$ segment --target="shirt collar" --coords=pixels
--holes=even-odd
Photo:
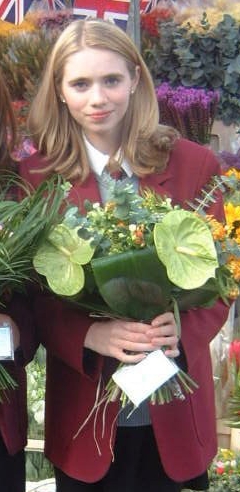
[[[101,176],[109,160],[109,155],[101,152],[97,149],[89,142],[84,134],[83,133],[83,138],[85,145],[90,166],[93,172],[99,176]],[[129,178],[132,177],[133,173],[130,166],[126,160],[125,157],[122,162],[121,167]],[[118,150],[117,154],[117,156],[119,152]]]

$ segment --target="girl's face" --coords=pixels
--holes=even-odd
[[[131,76],[125,61],[123,57],[109,50],[95,49],[86,47],[68,58],[64,71],[61,89],[61,96],[65,101],[72,116],[81,126],[87,138],[98,150],[109,154],[116,151],[120,145],[123,126],[124,117],[128,108],[131,92],[136,88],[139,78],[139,67],[136,68],[136,72],[133,79]]]

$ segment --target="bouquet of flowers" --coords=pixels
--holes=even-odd
[[[59,222],[61,216],[59,211],[65,195],[65,189],[60,178],[54,178],[45,182],[35,191],[27,189],[26,184],[14,173],[1,174],[0,195],[0,303],[3,307],[12,292],[24,290],[24,286],[27,281],[33,280],[34,276],[34,270],[32,266],[32,259],[37,250],[46,237],[48,237],[51,228]],[[0,401],[8,388],[15,388],[15,383],[7,372],[2,364],[0,364]],[[25,197],[21,200],[16,200],[21,194]]]
[[[169,198],[161,198],[148,189],[143,191],[141,196],[137,194],[127,180],[117,181],[109,178],[108,188],[110,197],[103,207],[98,203],[85,202],[85,207],[87,212],[85,216],[79,215],[77,207],[71,207],[67,210],[63,221],[52,229],[46,241],[42,243],[33,260],[33,264],[38,273],[46,277],[49,288],[54,292],[82,308],[86,308],[91,312],[110,317],[119,317],[147,322],[163,312],[173,310],[180,329],[179,311],[198,306],[210,306],[221,296],[227,303],[228,297],[238,297],[240,277],[235,277],[234,261],[239,266],[240,256],[239,245],[231,238],[225,225],[217,222],[214,218],[203,213],[204,206],[214,201],[214,190],[220,186],[220,181],[212,185],[199,202],[195,210],[185,210],[178,206],[173,206]],[[164,403],[175,397],[184,398],[182,390],[192,392],[195,385],[188,375],[176,368],[176,375],[151,394],[151,402]],[[107,389],[108,400],[120,395],[124,406],[129,400],[111,379]]]

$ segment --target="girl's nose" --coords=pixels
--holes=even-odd
[[[105,89],[99,84],[94,84],[91,89],[90,94],[90,102],[92,105],[101,104],[105,103],[107,101],[107,97]]]

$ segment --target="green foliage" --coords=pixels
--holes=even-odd
[[[38,30],[36,31],[24,32],[7,36],[0,36],[0,65],[8,86],[11,96],[13,100],[22,99],[26,98],[28,101],[35,92],[44,69],[49,52],[56,38],[56,31],[46,30]]]
[[[61,219],[60,206],[64,203],[65,193],[65,189],[61,178],[57,176],[43,182],[35,191],[29,190],[24,182],[12,172],[1,176],[0,198],[0,296],[4,293],[5,289],[11,289],[15,290],[23,288],[24,283],[30,279],[32,270],[32,259],[34,254],[44,240],[49,235],[51,228]],[[21,189],[24,196],[21,201],[17,201],[17,197],[20,197]],[[15,192],[15,197],[11,200],[11,194]]]
[[[37,482],[41,480],[45,480],[47,478],[51,478],[54,476],[54,472],[52,464],[47,460],[42,452],[34,451],[26,451],[26,476],[28,481]]]
[[[192,30],[191,25],[183,27],[173,21],[161,23],[160,30],[160,37],[150,46],[142,47],[144,58],[150,69],[156,84],[167,81],[174,86],[181,85],[188,87],[200,87],[208,89],[219,89],[221,95],[217,117],[227,124],[235,123],[240,124],[240,103],[237,96],[240,92],[240,26],[231,15],[225,14],[222,21],[214,27],[209,26],[205,13],[202,20],[199,32]]]
[[[215,200],[213,191],[223,187],[223,181],[219,178],[213,181],[196,201],[197,214],[172,205],[171,200],[157,197],[151,190],[146,189],[141,196],[136,193],[132,185],[125,180],[116,181],[106,177],[109,193],[108,200],[103,207],[98,203],[87,202],[87,215],[81,216],[75,208],[68,210],[62,224],[58,224],[35,255],[33,263],[38,272],[45,277],[49,287],[56,293],[71,298],[79,293],[81,306],[89,307],[89,296],[92,306],[97,300],[96,311],[100,301],[102,311],[111,309],[122,316],[139,319],[148,319],[160,312],[172,308],[173,298],[179,303],[180,309],[188,309],[192,306],[209,305],[219,296],[226,302],[236,282],[227,266],[226,250],[235,254],[227,235],[219,241],[214,240],[212,233],[214,226],[204,215],[204,209]],[[75,297],[74,302],[79,302]]]
[[[46,358],[45,350],[41,345],[35,355],[34,359],[28,365],[26,369],[27,373],[27,390],[28,412],[28,435],[29,439],[44,439],[44,419],[45,397],[46,362],[45,360]]]

